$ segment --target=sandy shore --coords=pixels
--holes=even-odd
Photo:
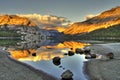
[[[89,61],[85,63],[85,73],[89,76],[89,80],[120,80],[120,44],[116,43],[113,43],[109,44],[98,44],[91,46],[92,52],[99,54],[102,54],[103,55],[107,52],[113,52],[115,56],[115,59],[109,60],[96,60],[94,59]]]
[[[1,50],[0,51],[0,80],[55,80],[57,79],[41,71],[39,71],[33,68],[28,65],[20,65],[24,63],[21,63],[17,61],[15,61],[15,60],[10,58],[9,56],[8,58],[8,54],[5,54],[7,53]]]

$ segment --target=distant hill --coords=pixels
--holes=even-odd
[[[114,27],[114,25],[120,24],[120,6],[113,8],[104,12],[99,15],[94,17],[82,22],[78,22],[73,24],[67,29],[64,31],[64,34],[76,34],[89,32],[99,29],[104,28],[105,29],[109,27]]]

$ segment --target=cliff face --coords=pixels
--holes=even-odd
[[[18,25],[29,26],[33,27],[31,26],[36,26],[33,22],[24,17],[20,17],[15,15],[1,15],[0,18],[0,25]]]
[[[120,24],[120,6],[119,6],[115,8],[113,8],[110,10],[104,12],[99,15],[85,21],[81,22],[79,22],[72,24],[69,28],[64,31],[64,34],[77,34],[86,32],[90,32],[101,28],[107,28],[115,25]]]

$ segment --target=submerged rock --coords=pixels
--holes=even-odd
[[[73,78],[73,74],[70,70],[66,70],[66,71],[62,73],[61,78],[62,76],[62,80],[73,80],[72,76]]]

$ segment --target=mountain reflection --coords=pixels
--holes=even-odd
[[[59,45],[53,46],[44,46],[47,48],[56,48],[60,49],[63,48],[67,48],[71,49],[72,47],[72,51],[75,52],[76,48],[82,48],[91,44],[87,43],[82,43],[84,42],[80,43],[82,42],[69,41],[66,41],[62,43],[57,44]]]
[[[61,58],[65,57],[65,56],[64,54],[68,52],[72,47],[72,51],[75,52],[75,49],[78,48],[82,48],[88,45],[91,45],[87,43],[76,42],[72,41],[64,41],[66,42],[55,44],[57,43],[52,43],[52,45],[49,45],[49,44],[38,46],[37,44],[37,48],[30,48],[30,45],[28,49],[23,46],[23,45],[27,44],[25,45],[33,44],[31,43],[20,44],[24,47],[22,48],[18,48],[10,49],[8,50],[13,58],[17,59],[18,60],[34,61],[48,60],[52,60],[53,58],[57,56]],[[33,47],[32,45],[31,47]]]

